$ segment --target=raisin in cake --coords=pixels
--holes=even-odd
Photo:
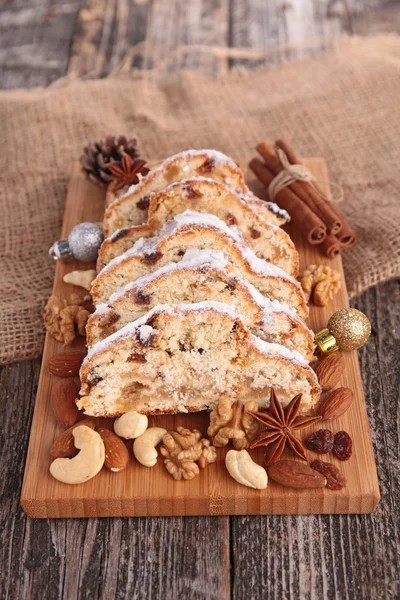
[[[80,371],[81,383],[80,398],[76,404],[89,416],[116,416],[133,409],[145,414],[187,412],[211,409],[225,392],[233,400],[257,400],[263,407],[268,405],[271,386],[276,390],[279,399],[285,404],[298,393],[302,393],[302,409],[309,409],[318,401],[320,390],[315,374],[301,355],[279,345],[266,342],[251,334],[230,306],[215,302],[184,305],[157,306],[138,320],[91,347]]]
[[[154,192],[159,192],[172,183],[189,177],[203,176],[213,180],[223,182],[244,196],[248,196],[248,201],[256,205],[261,202],[252,195],[245,183],[243,173],[236,163],[229,157],[215,150],[189,150],[170,157],[141,179],[139,183],[131,187],[125,195],[115,198],[106,209],[104,220],[104,227],[105,235],[108,236],[119,229],[147,223],[150,194]],[[264,203],[259,209],[269,221],[279,225],[288,221],[288,214],[273,203]]]
[[[210,249],[222,251],[228,260],[236,266],[244,277],[268,298],[281,301],[296,309],[300,317],[307,318],[308,308],[301,286],[298,281],[277,267],[257,257],[247,245],[240,234],[227,226],[223,221],[212,215],[187,211],[167,223],[157,235],[147,239],[140,238],[131,249],[109,262],[101,271],[92,283],[91,294],[95,304],[104,303],[118,288],[171,262],[179,262],[188,249]]]
[[[121,329],[130,322],[135,321],[152,308],[159,304],[193,303],[210,300],[222,302],[231,306],[241,317],[245,326],[253,333],[264,340],[281,344],[291,350],[297,350],[307,361],[311,360],[314,349],[313,334],[296,315],[296,311],[283,303],[269,300],[254,288],[224,256],[221,252],[205,250],[188,250],[180,262],[167,264],[148,275],[143,276],[121,288],[104,304],[98,305],[96,310],[90,317],[86,327],[87,342],[90,346]]]
[[[298,275],[298,254],[294,245],[288,234],[277,226],[270,223],[257,213],[255,209],[226,185],[206,178],[191,178],[172,184],[157,194],[151,194],[150,201],[148,227],[150,231],[157,231],[167,222],[187,209],[216,215],[229,226],[237,229],[257,256],[275,264],[294,277]],[[121,254],[134,244],[138,237],[149,237],[146,226],[137,226],[116,233],[112,238],[112,244],[115,255]]]

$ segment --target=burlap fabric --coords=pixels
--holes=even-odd
[[[344,187],[345,199],[340,208],[358,232],[360,243],[343,254],[348,289],[351,296],[380,281],[400,274],[400,101],[400,39],[395,36],[381,36],[370,39],[349,39],[325,55],[260,71],[227,73],[211,81],[200,74],[184,72],[163,76],[161,72],[120,74],[108,80],[62,82],[45,90],[19,90],[0,94],[0,114],[3,151],[1,155],[1,244],[0,359],[2,363],[40,355],[44,337],[42,307],[51,292],[54,266],[48,256],[48,247],[59,237],[70,168],[87,141],[109,132],[122,132],[139,135],[144,156],[152,160],[191,147],[215,147],[237,158],[252,158],[257,141],[288,137],[303,156],[323,156],[327,161],[332,179]]]

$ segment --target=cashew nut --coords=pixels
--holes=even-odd
[[[159,427],[150,427],[141,435],[135,439],[133,446],[133,451],[136,458],[141,464],[147,467],[151,467],[155,465],[157,461],[157,455],[156,447],[161,441],[163,437],[168,431]]]
[[[233,478],[240,484],[257,489],[265,489],[268,484],[268,477],[265,469],[253,461],[246,450],[237,451],[235,450],[230,450],[226,456],[225,463],[228,471]]]
[[[85,271],[73,271],[64,275],[63,281],[70,284],[81,287],[87,290],[90,290],[92,281],[96,278],[96,270],[87,270]]]
[[[50,466],[50,472],[54,478],[64,483],[71,484],[77,484],[85,482],[94,477],[101,469],[105,460],[105,449],[104,444],[99,434],[87,426],[82,425],[75,428],[72,432],[75,447],[81,451],[73,458],[58,458],[54,460]]]
[[[127,439],[133,439],[138,437],[144,433],[148,426],[148,420],[146,415],[143,415],[133,410],[132,410],[125,413],[114,422],[114,432],[120,437]]]

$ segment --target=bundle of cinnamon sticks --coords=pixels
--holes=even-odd
[[[342,248],[353,246],[357,242],[355,232],[337,210],[334,204],[327,200],[315,182],[303,181],[294,181],[279,191],[274,200],[282,208],[288,212],[294,225],[307,239],[310,244],[314,245],[318,244],[322,253],[331,259],[340,253]],[[267,189],[275,178],[284,168],[276,148],[280,148],[285,153],[290,165],[302,165],[301,161],[287,141],[278,139],[273,146],[265,142],[258,144],[256,148],[263,160],[256,158],[252,159],[249,165],[254,173]]]

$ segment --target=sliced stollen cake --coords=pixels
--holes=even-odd
[[[121,329],[130,322],[135,321],[152,308],[159,304],[193,303],[210,300],[222,302],[230,305],[241,317],[245,326],[254,334],[267,341],[281,344],[291,350],[297,350],[307,361],[311,360],[314,349],[313,334],[297,316],[297,312],[286,304],[269,300],[244,278],[237,269],[224,256],[221,252],[205,250],[188,250],[179,263],[170,263],[148,275],[143,276],[121,288],[104,304],[98,305],[96,310],[90,317],[86,327],[87,343],[89,347]]]
[[[186,210],[194,210],[198,212],[212,214],[220,218],[229,226],[237,229],[258,257],[265,259],[281,268],[292,276],[297,276],[299,259],[296,249],[288,234],[279,227],[270,223],[257,213],[255,209],[225,184],[201,177],[182,180],[172,184],[157,194],[151,194],[150,201],[148,227],[150,231],[157,231],[167,222]],[[105,245],[109,246],[112,251],[113,257],[121,254],[131,247],[140,236],[149,237],[145,226],[140,226],[117,231]]]
[[[218,151],[205,149],[207,150],[190,150],[171,156],[140,180],[138,184],[130,187],[126,194],[115,198],[106,209],[104,220],[104,230],[106,238],[119,229],[142,224],[148,222],[148,211],[151,192],[159,192],[173,182],[194,176],[203,176],[213,180],[223,182],[233,189],[244,195],[249,195],[249,203],[264,204],[260,209],[266,218],[277,225],[281,225],[289,220],[289,214],[273,203],[264,203],[251,194],[245,183],[243,173],[239,167],[232,159]]]
[[[116,416],[132,409],[145,414],[189,412],[211,409],[218,401],[221,394],[226,394],[233,400],[257,400],[263,407],[268,405],[271,385],[285,405],[298,393],[302,393],[302,409],[310,409],[318,400],[321,391],[315,374],[301,355],[279,345],[266,342],[251,334],[229,305],[216,302],[155,307],[138,320],[91,347],[80,371],[81,387],[78,407],[93,416]]]
[[[191,211],[186,211],[165,225],[157,235],[147,239],[140,238],[131,249],[109,262],[93,281],[91,291],[94,304],[105,303],[118,288],[171,262],[179,262],[188,249],[210,249],[222,251],[226,258],[238,268],[242,275],[264,295],[272,300],[277,299],[296,309],[301,318],[308,317],[308,308],[300,283],[279,268],[256,256],[240,235],[215,216]]]

